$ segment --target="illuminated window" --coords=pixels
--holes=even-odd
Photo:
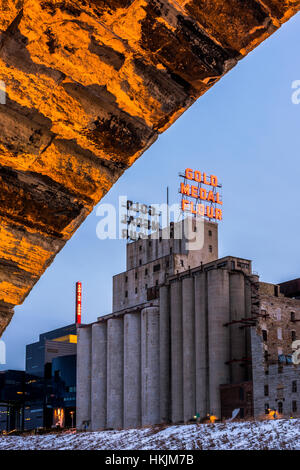
[[[53,422],[54,426],[62,428],[64,427],[65,417],[63,408],[56,408],[55,410],[54,408],[53,418]]]

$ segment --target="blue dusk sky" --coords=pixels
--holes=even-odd
[[[299,203],[300,171],[299,147],[300,125],[300,106],[292,103],[292,83],[300,78],[299,39],[300,31],[300,15],[297,15],[243,60],[206,94],[197,101],[171,128],[158,138],[156,142],[118,181],[100,203],[109,203],[117,205],[119,195],[125,195],[131,199],[149,204],[163,202],[166,198],[166,187],[169,186],[170,203],[179,202],[179,182],[178,173],[188,167],[218,175],[223,185],[224,219],[219,228],[219,257],[231,255],[253,260],[253,268],[265,282],[279,283],[300,276],[299,234],[300,230]],[[125,270],[125,254],[126,242],[122,240],[99,240],[96,235],[96,227],[99,220],[95,209],[58,255],[21,306],[16,307],[13,319],[3,335],[7,350],[7,363],[0,368],[25,369],[25,345],[37,341],[40,333],[70,324],[74,321],[74,286],[77,279],[83,282],[83,322],[88,323],[96,320],[98,316],[112,312],[112,276]]]

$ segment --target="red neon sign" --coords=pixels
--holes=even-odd
[[[82,303],[82,283],[80,282],[76,282],[76,302],[75,300],[76,308],[76,316],[75,321],[76,319],[76,324],[81,324]]]
[[[179,191],[182,195],[181,208],[182,212],[188,212],[197,215],[220,221],[222,220],[223,216],[221,207],[217,207],[223,205],[219,190],[222,186],[219,184],[217,176],[213,175],[208,176],[205,172],[194,170],[187,168],[184,174],[180,175],[185,181],[181,182]]]

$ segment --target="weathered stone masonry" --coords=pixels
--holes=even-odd
[[[39,278],[77,228],[120,176],[194,101],[204,93],[242,58],[274,32],[300,9],[300,0],[108,0],[104,2],[93,0],[0,0],[0,78],[6,85],[6,104],[0,104],[0,335],[11,319],[14,305],[21,304]]]

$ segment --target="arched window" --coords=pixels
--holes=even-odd
[[[295,320],[295,312],[291,312],[291,321],[294,322]]]

